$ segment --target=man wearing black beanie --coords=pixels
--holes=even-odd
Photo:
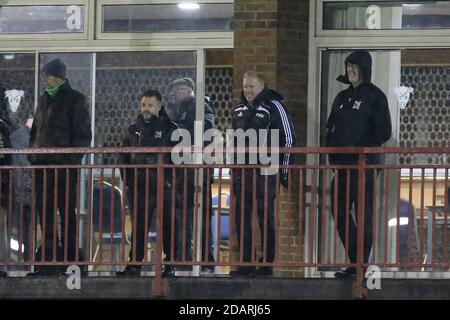
[[[66,66],[59,58],[45,64],[41,72],[41,78],[45,86],[45,91],[39,100],[30,134],[30,148],[61,147],[89,147],[91,140],[91,123],[85,96],[71,87],[66,77]],[[82,259],[78,249],[76,236],[77,224],[76,210],[77,188],[77,169],[69,169],[67,175],[65,169],[37,169],[35,173],[36,201],[35,206],[40,215],[42,238],[41,252],[36,254],[37,263],[46,261],[61,260],[65,256],[69,262],[75,261],[77,256]],[[29,159],[32,165],[72,165],[81,164],[83,154],[30,154]],[[50,266],[39,266],[33,275],[55,275],[65,271],[58,267]],[[61,225],[60,237],[54,234],[54,230],[58,231],[56,214],[59,210]],[[53,244],[61,238],[62,247]],[[55,182],[57,192],[55,193]]]

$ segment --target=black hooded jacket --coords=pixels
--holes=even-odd
[[[270,130],[275,129],[279,129],[279,136],[278,147],[294,147],[296,143],[296,137],[293,124],[282,102],[284,98],[280,93],[266,87],[254,99],[252,104],[248,103],[242,91],[240,104],[234,107],[232,113],[233,125],[233,129],[241,129],[245,131],[249,129],[254,129],[258,132],[259,129],[266,129]],[[287,152],[286,154],[280,154],[279,163],[285,165],[292,163],[292,156]],[[281,181],[283,185],[287,186],[287,170],[282,170]],[[269,148],[273,143],[270,139],[270,134],[268,131],[267,142]],[[246,146],[253,147],[248,145],[248,139],[246,139]]]
[[[363,75],[363,83],[355,88],[350,83],[347,73],[343,76],[339,76],[337,80],[350,85],[347,89],[340,92],[335,98],[327,124],[326,145],[329,147],[379,147],[391,137],[391,119],[387,99],[385,95],[378,87],[371,83],[371,75],[372,61],[369,53],[364,50],[357,50],[348,56],[345,61],[345,64],[350,63],[356,64],[361,68]],[[352,154],[329,154],[329,164],[356,164],[358,161],[358,155]],[[373,154],[367,155],[367,163],[372,164],[380,163],[380,156]]]

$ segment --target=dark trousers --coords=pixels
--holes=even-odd
[[[351,263],[355,263],[357,255],[357,238],[358,216],[357,212],[358,204],[358,170],[350,170],[348,204],[349,212],[346,211],[347,205],[347,170],[338,170],[337,215],[337,231],[342,242],[345,248],[346,230],[346,217],[348,217],[348,245],[347,249],[349,258]],[[372,228],[373,206],[373,194],[374,174],[373,170],[367,170],[365,176],[365,192],[364,215],[364,262],[368,262],[369,257],[372,244]],[[335,201],[335,181],[336,177],[333,177],[331,184],[331,206],[334,219]],[[353,204],[355,209],[355,220],[350,214]]]
[[[148,240],[146,238],[150,230],[154,214],[157,214],[157,187],[145,190],[145,179],[138,179],[137,188],[138,189],[130,188],[128,194],[128,202],[131,208],[132,226],[132,235],[131,248],[129,253],[130,261],[143,261]],[[171,190],[166,187],[164,191],[163,210],[163,249],[166,256],[166,260],[171,258],[170,257],[171,231],[170,218],[172,208],[171,205]]]
[[[207,180],[207,176],[205,173],[203,184],[203,188],[204,192],[203,196],[202,227],[202,261],[207,262],[214,262],[214,258],[212,232],[211,224],[213,211],[212,204],[211,186],[211,182]],[[207,233],[209,238],[207,242],[206,237]],[[220,243],[220,239],[221,238],[217,239],[217,243]],[[208,256],[206,257],[207,247],[208,249]],[[219,202],[220,200],[220,194],[219,196]],[[209,224],[206,222],[209,221]]]
[[[268,262],[273,262],[275,253],[275,234],[274,211],[274,203],[276,192],[275,183],[276,185],[276,176],[273,175],[267,176],[268,184],[268,191],[267,195],[264,194],[265,176],[260,175],[256,170],[257,179],[256,186],[253,185],[253,170],[246,170],[244,184],[246,189],[242,191],[242,177],[240,175],[233,175],[234,183],[234,192],[236,201],[235,206],[235,217],[238,239],[238,245],[240,245],[241,238],[243,237],[243,261],[248,262],[252,261],[252,227],[253,211],[256,210],[256,219],[258,220],[262,242],[261,247],[263,251],[263,257]],[[241,232],[241,224],[243,214],[243,235]],[[264,223],[267,222],[267,233],[264,232],[265,228]],[[256,188],[256,198],[254,198],[253,193],[254,188]],[[264,242],[267,241],[266,250],[264,253]],[[267,211],[267,217],[265,221],[265,211]]]
[[[42,235],[42,247],[45,251],[44,256],[45,261],[51,261],[53,257],[57,257],[60,250],[67,250],[67,256],[69,261],[75,261],[77,244],[76,239],[76,225],[77,221],[76,217],[77,181],[77,169],[58,169],[56,175],[54,169],[37,169],[35,174],[36,182],[36,209],[39,213]],[[61,234],[58,238],[58,212],[61,223]],[[57,252],[53,250],[55,240],[56,244]],[[57,177],[56,192],[55,191],[55,176]],[[58,239],[61,243],[62,249],[58,246]],[[46,173],[46,181],[44,181],[44,170]],[[67,226],[67,236],[66,233],[66,224]]]
[[[193,191],[195,187],[193,170],[188,171],[186,197],[186,203],[184,203],[184,188],[183,174],[180,175],[179,186],[176,198],[175,234],[175,260],[180,261],[183,257],[183,244],[185,247],[184,255],[187,261],[192,260],[193,254],[193,231],[195,207],[195,203],[196,197]],[[202,246],[202,261],[214,262],[212,231],[211,227],[212,211],[211,184],[208,180],[206,174],[204,174],[203,187],[203,200],[201,216],[202,216],[202,238],[201,242]],[[171,225],[171,221],[167,221],[168,226],[164,229],[168,231]],[[207,246],[209,251],[207,258],[206,255]],[[207,232],[209,236],[208,242],[206,238]],[[207,222],[209,218],[209,225]]]
[[[181,203],[177,203],[174,224],[175,229],[174,244],[174,261],[192,261],[193,255],[193,230],[194,206],[189,206],[184,209]],[[170,239],[172,230],[172,211],[168,214],[165,214],[164,221],[165,226],[164,230]],[[167,251],[165,248],[166,256],[166,260],[171,259],[170,244],[170,240],[167,247]],[[184,247],[184,260],[183,257],[183,245]]]

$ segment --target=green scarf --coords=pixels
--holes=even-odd
[[[62,83],[55,87],[50,88],[46,88],[46,92],[52,97],[56,95],[59,90],[59,89],[62,85],[66,83],[66,81],[62,82]]]

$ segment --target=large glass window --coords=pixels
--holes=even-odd
[[[106,5],[102,7],[103,11],[103,17],[102,32],[120,32],[124,33],[139,32],[167,32],[224,31],[232,31],[232,23],[234,15],[234,4],[230,3],[198,4],[189,4],[182,3],[178,4],[131,5]]]
[[[5,90],[5,97],[0,98],[5,98],[7,102],[8,114],[12,126],[11,131],[14,131],[22,126],[33,111],[35,95],[35,54],[17,53],[2,53],[0,56],[0,87]]]
[[[377,210],[373,220],[374,240],[375,249],[372,253],[377,261],[397,261],[396,250],[400,261],[405,261],[407,254],[405,237],[411,237],[408,260],[417,262],[426,260],[430,263],[431,245],[433,241],[436,249],[435,261],[443,261],[444,252],[449,250],[441,240],[447,229],[444,214],[448,207],[448,158],[442,154],[405,154],[397,155],[383,154],[384,163],[391,165],[401,164],[404,168],[385,168],[380,170],[376,179],[377,201],[373,208]],[[449,73],[450,67],[450,49],[388,50],[370,50],[372,61],[372,75],[371,82],[382,90],[388,99],[392,125],[392,137],[384,146],[415,147],[448,147],[450,135],[449,117],[450,97]],[[344,61],[352,50],[324,50],[322,54],[321,85],[321,146],[325,145],[326,124],[334,99],[338,93],[350,86],[336,81],[336,77],[345,73]],[[325,232],[328,254],[332,258],[334,241],[333,219],[330,219],[328,226],[320,232]],[[399,214],[404,219],[401,223],[403,229],[397,229],[397,218]],[[326,208],[332,208],[331,198],[328,194],[325,204]],[[419,249],[428,256],[420,256]],[[399,242],[401,248],[395,248]]]
[[[196,83],[196,52],[191,51],[187,52],[129,52],[97,53],[96,79],[95,136],[94,145],[100,147],[115,147],[120,146],[129,126],[135,122],[140,110],[140,97],[143,92],[150,89],[157,89],[163,95],[163,104],[167,106],[172,100],[171,83],[178,78],[189,77]],[[113,155],[98,155],[95,163],[114,163],[118,159]]]
[[[371,51],[373,61],[372,76],[372,82],[381,88],[388,98],[393,126],[393,134],[391,140],[391,146],[409,147],[448,147],[450,135],[450,115],[448,111],[450,104],[450,86],[449,82],[450,60],[450,51],[447,49],[423,50],[381,50]],[[323,61],[321,94],[321,132],[325,132],[326,121],[335,95],[348,86],[336,81],[337,76],[345,73],[344,60],[351,50],[328,50],[323,53]],[[402,154],[399,159],[399,164],[443,164],[448,162],[447,157],[430,154]],[[409,170],[405,169],[403,175],[409,175]],[[432,169],[425,171],[426,175],[432,173]],[[321,145],[325,143],[323,135]]]
[[[328,1],[323,2],[323,30],[357,30],[380,29],[435,29],[450,28],[450,1]]]
[[[85,10],[83,5],[70,5],[46,6],[0,6],[0,34],[21,34],[54,33],[84,33],[84,18]]]

